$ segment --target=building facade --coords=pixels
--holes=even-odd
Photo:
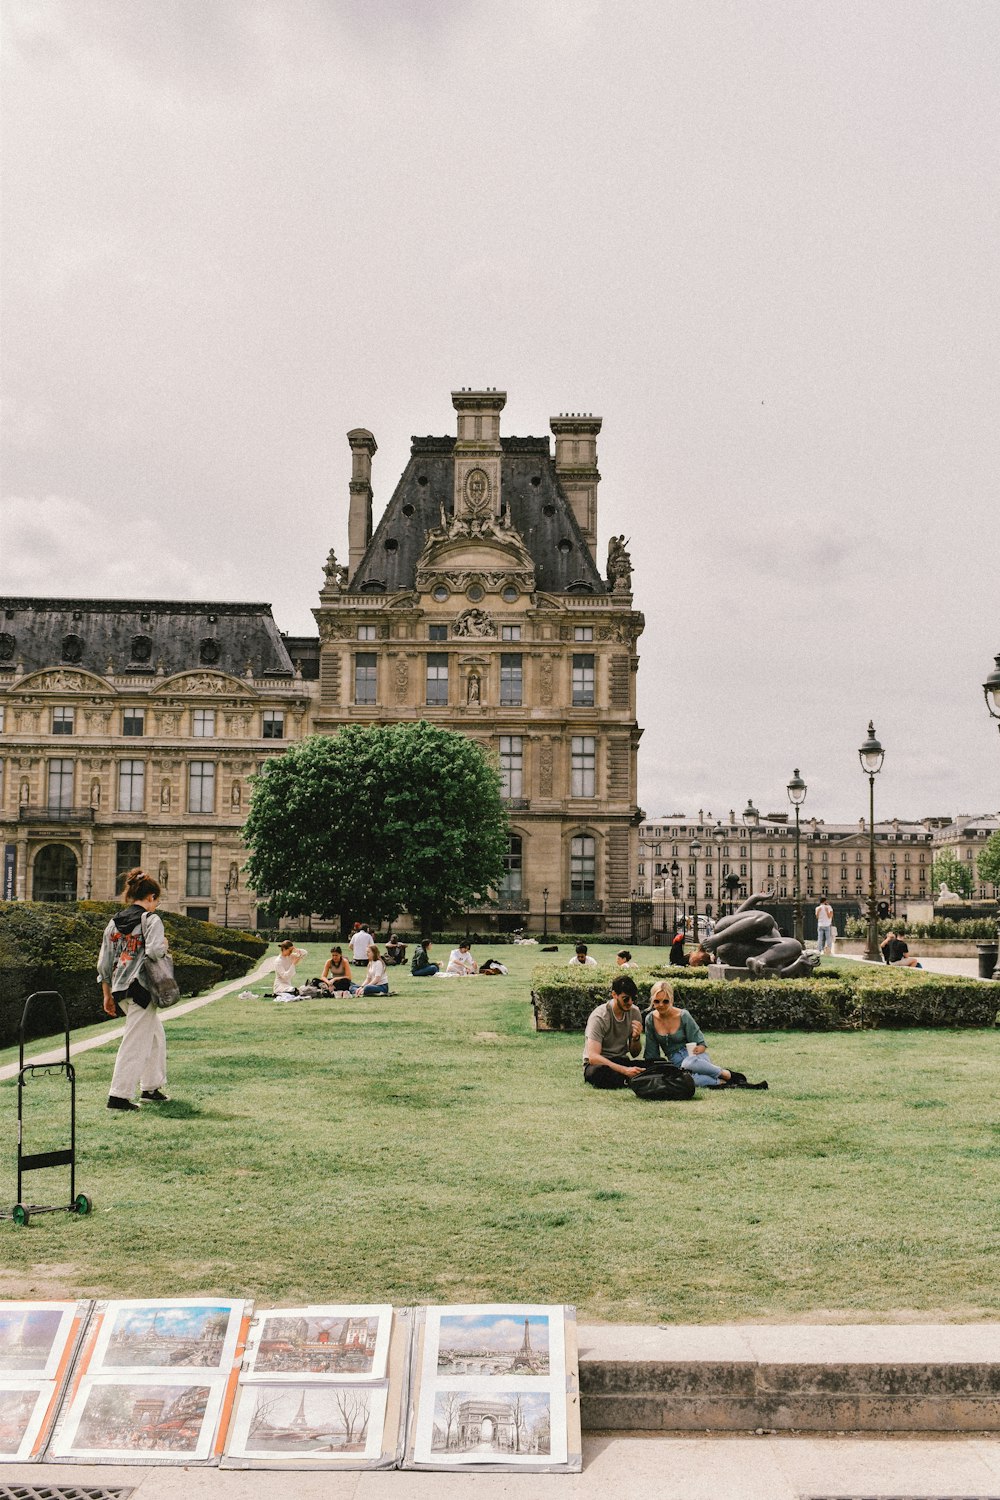
[[[4,898],[37,900],[112,899],[121,891],[123,872],[140,863],[159,879],[170,907],[200,918],[250,925],[257,905],[243,878],[241,830],[249,795],[249,778],[265,760],[308,731],[313,688],[292,659],[266,604],[8,598],[0,600],[0,837],[4,852]]]
[[[599,417],[571,415],[553,418],[554,456],[548,438],[500,436],[505,393],[488,390],[451,393],[457,420],[456,436],[413,438],[410,459],[377,527],[373,531],[371,478],[375,439],[365,428],[352,431],[348,564],[330,553],[316,617],[320,641],[316,730],[333,734],[344,723],[382,724],[424,719],[471,736],[499,765],[512,825],[505,880],[498,894],[501,926],[601,927],[612,905],[627,902],[637,855],[637,795],[636,646],[644,621],[633,608],[630,560],[622,538],[613,538],[604,577],[596,560]]]
[[[989,839],[1000,827],[1000,814],[985,814],[971,816],[963,814],[948,820],[934,820],[933,839],[935,857],[940,853],[950,853],[968,870],[972,880],[970,900],[992,900],[1000,898],[1000,888],[982,881],[977,864],[977,857]]]

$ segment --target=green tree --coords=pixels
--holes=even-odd
[[[965,864],[956,858],[952,851],[946,850],[934,859],[931,871],[931,879],[935,894],[942,880],[955,893],[966,898],[971,897],[973,889],[973,871]]]
[[[993,833],[985,845],[979,852],[977,858],[977,867],[981,882],[989,886],[1000,887],[1000,830]]]
[[[479,745],[465,736],[422,722],[381,727],[348,726],[333,736],[313,736],[269,762],[252,781],[251,805],[244,829],[248,878],[276,915],[341,915],[390,922],[407,909],[426,932],[482,900],[501,883],[508,840],[508,820],[500,795],[500,776]]]

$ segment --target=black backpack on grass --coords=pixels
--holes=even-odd
[[[653,1102],[689,1100],[695,1095],[695,1083],[690,1073],[664,1060],[658,1060],[647,1065],[647,1071],[627,1081],[627,1085],[638,1099]]]

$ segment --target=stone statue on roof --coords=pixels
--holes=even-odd
[[[631,593],[631,583],[632,567],[630,555],[627,549],[625,535],[612,536],[609,542],[607,569],[607,580],[610,592],[619,593]]]
[[[334,547],[331,547],[326,561],[323,566],[323,570],[326,580],[324,591],[330,593],[339,593],[347,586],[348,567],[338,563]]]

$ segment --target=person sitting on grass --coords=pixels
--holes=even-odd
[[[470,943],[464,939],[451,953],[444,974],[448,977],[468,977],[478,974],[478,967],[470,951]]]
[[[320,978],[320,982],[325,985],[329,993],[349,991],[351,984],[351,968],[344,956],[341,946],[335,946],[331,949],[330,956],[324,965]]]
[[[429,949],[431,945],[431,939],[423,938],[415,948],[411,962],[411,976],[416,977],[430,977],[437,974],[440,966],[429,959]]]
[[[672,987],[665,981],[657,981],[650,991],[651,1007],[646,1017],[644,1029],[645,1037],[644,1058],[648,1063],[664,1055],[670,1063],[692,1075],[696,1087],[739,1087],[767,1089],[767,1082],[749,1085],[744,1076],[718,1066],[709,1057],[704,1036],[691,1014],[674,1003]]]
[[[636,969],[640,966],[633,958],[632,954],[629,950],[625,949],[619,951],[616,955],[616,968]]]
[[[306,950],[297,948],[291,940],[283,940],[279,946],[279,954],[276,962],[273,985],[273,994],[276,998],[298,997],[299,991],[295,984],[296,968],[306,954]]]
[[[582,966],[597,967],[597,961],[588,955],[587,945],[582,942],[578,942],[575,946],[575,951],[574,955],[567,963],[567,967]]]
[[[909,956],[908,945],[893,931],[889,931],[880,946],[883,957],[885,963],[894,966],[917,968],[923,968],[917,959]]]
[[[360,986],[351,985],[351,994],[366,996],[388,995],[389,989],[386,974],[386,966],[376,945],[372,942],[368,949],[368,963],[365,979]]]
[[[688,965],[692,967],[707,966],[711,964],[715,961],[712,954],[699,942],[690,955],[687,961]]]
[[[683,930],[678,930],[671,941],[669,959],[670,964],[678,966],[687,966],[688,958],[684,950],[685,936]]]
[[[645,1071],[644,1065],[636,1061],[642,1048],[642,1021],[636,1004],[637,990],[633,979],[628,974],[616,974],[611,983],[611,998],[594,1009],[587,1020],[583,1056],[583,1080],[595,1088],[618,1089],[624,1087],[629,1079],[637,1077]]]
[[[390,966],[400,965],[405,959],[405,945],[400,942],[397,935],[392,933],[386,945],[384,956],[386,964]]]

